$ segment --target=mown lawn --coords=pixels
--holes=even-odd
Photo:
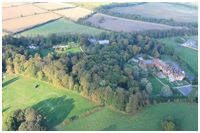
[[[159,94],[163,86],[157,79],[152,76],[151,76],[149,77],[148,78],[148,79],[152,84],[153,87],[152,94],[153,95]]]
[[[99,34],[105,31],[105,30],[98,29],[96,28],[83,25],[77,24],[64,18],[61,18],[61,19],[51,22],[48,23],[32,29],[25,31],[21,33],[20,34],[20,35],[27,36],[31,36],[44,35],[48,35],[54,33],[68,33],[83,34],[87,34],[94,35]]]
[[[80,119],[69,125],[65,126],[59,127],[59,130],[112,130],[129,130],[138,131],[142,130],[147,131],[158,130],[162,130],[160,125],[161,121],[165,116],[169,115],[173,116],[176,120],[178,124],[179,130],[197,130],[198,128],[198,108],[197,104],[185,103],[162,103],[164,104],[160,104],[147,107],[136,114],[134,115],[126,115],[113,111],[109,109],[105,109],[87,117],[83,119]]]
[[[21,76],[6,76],[6,78],[3,82],[3,93],[2,91],[3,97],[2,96],[3,102],[2,101],[3,109],[2,107],[3,112],[3,116],[9,115],[14,111],[17,109],[21,109],[29,107],[34,107],[46,117],[48,122],[48,127],[52,129],[56,126],[60,124],[67,118],[69,118],[75,115],[78,115],[87,111],[96,106],[96,104],[82,97],[78,94],[69,90],[65,90],[64,88],[57,88],[45,82],[36,80],[37,79],[28,78]],[[39,86],[38,88],[34,88],[37,83]]]

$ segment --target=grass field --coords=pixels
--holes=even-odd
[[[4,116],[8,115],[14,111],[15,110],[20,108],[24,108],[32,106],[33,107],[40,111],[47,119],[48,123],[48,127],[51,128],[51,129],[60,124],[67,118],[69,118],[75,115],[78,115],[87,111],[96,106],[94,103],[82,97],[78,94],[69,90],[67,90],[60,88],[56,88],[45,82],[34,79],[26,78],[21,76],[19,77],[10,76],[6,76],[6,78],[3,82],[3,93],[2,91],[3,97],[3,103],[2,101],[3,107],[3,114]],[[39,88],[34,88],[35,84],[39,84]]]
[[[112,3],[110,2],[72,2],[71,4],[85,8],[92,10],[94,10],[98,7]]]
[[[87,34],[98,34],[105,31],[106,30],[102,30],[95,28],[78,24],[75,23],[70,21],[63,18],[61,19],[60,19],[56,21],[51,22],[41,26],[28,30],[24,32],[20,33],[20,35],[27,36],[45,35],[46,35],[54,33],[70,33]]]
[[[198,20],[198,9],[181,5],[180,4],[172,3],[166,3],[150,2],[152,3],[147,3],[135,6],[121,7],[117,7],[110,9],[113,12],[125,14],[135,14],[140,15],[146,17],[162,19],[172,19],[176,21],[187,22],[197,22]],[[161,15],[158,15],[159,14]]]
[[[7,116],[15,110],[21,108],[25,108],[31,106],[35,108],[47,118],[48,126],[51,130],[161,130],[160,122],[166,115],[170,115],[174,116],[177,121],[180,130],[197,130],[197,104],[181,103],[168,103],[155,105],[147,107],[142,110],[134,115],[127,115],[116,112],[106,108],[102,110],[83,118],[77,120],[66,126],[63,122],[64,120],[73,116],[81,114],[91,109],[97,105],[80,96],[76,93],[71,91],[57,88],[54,87],[45,82],[36,80],[37,79],[26,78],[22,76],[17,77],[15,76],[8,76],[8,74],[3,82],[3,100],[2,102],[3,106],[2,110],[3,118]],[[39,84],[39,88],[34,88],[35,84]]]
[[[148,77],[148,79],[152,84],[153,87],[152,94],[153,95],[159,94],[163,86],[157,79],[152,76],[150,77]]]
[[[188,48],[180,46],[175,40],[174,38],[164,38],[159,40],[161,41],[166,44],[165,45],[165,46],[170,49],[173,50],[171,49],[175,50],[175,51],[179,57],[193,69],[196,73],[197,75],[198,69],[198,52],[195,50]],[[191,37],[194,38],[196,37]]]
[[[81,119],[67,126],[63,127],[59,127],[59,130],[135,130],[146,130],[144,131],[151,130],[161,130],[161,124],[160,126],[161,121],[165,116],[170,115],[174,117],[177,121],[179,128],[179,130],[197,130],[198,128],[198,108],[197,104],[181,103],[162,103],[164,104],[160,104],[152,106],[147,107],[139,112],[135,115],[134,116],[130,115],[124,115],[120,113],[112,111],[108,109],[105,109],[87,117],[83,119]]]

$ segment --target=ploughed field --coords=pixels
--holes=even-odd
[[[70,33],[87,34],[98,34],[105,31],[106,30],[103,30],[87,26],[83,25],[77,24],[68,20],[64,18],[61,18],[61,19],[51,22],[48,23],[34,28],[20,33],[20,35],[27,36],[31,36],[44,35],[48,35],[54,33]]]
[[[167,30],[175,28],[175,29],[179,28],[178,29],[182,27],[168,26],[170,25],[159,24],[134,20],[127,19],[116,17],[111,16],[99,13],[96,13],[84,21],[91,23],[91,25],[105,29],[118,32],[136,32],[148,30]]]
[[[163,118],[168,115],[172,115],[176,120],[178,124],[180,130],[197,130],[198,124],[198,119],[197,115],[198,113],[197,104],[183,103],[165,103],[146,107],[134,115],[130,114],[123,114],[112,110],[107,107],[102,108],[96,112],[67,124],[65,121],[74,116],[82,114],[96,107],[98,105],[82,97],[78,94],[69,90],[62,88],[57,88],[45,82],[34,79],[21,76],[11,76],[7,75],[3,81],[3,100],[2,102],[3,106],[2,110],[3,118],[3,124],[8,116],[15,110],[21,108],[21,109],[29,107],[32,107],[36,109],[47,118],[47,122],[48,126],[51,130],[161,130],[161,126],[160,123]],[[34,88],[37,83],[38,87]]]
[[[119,13],[124,14],[129,14],[140,15],[144,17],[154,18],[163,19],[173,19],[174,21],[183,22],[197,22],[198,20],[198,12],[197,8],[193,7],[189,7],[186,5],[182,5],[175,3],[162,3],[152,2],[150,3],[146,3],[134,6],[120,7],[115,7],[110,9],[111,12]]]
[[[61,17],[57,15],[52,13],[42,13],[44,14],[40,14],[32,16],[22,17],[18,18],[5,21],[3,21],[3,29],[4,29],[10,32],[14,33],[22,31],[26,29],[31,28],[35,26],[37,26],[44,23],[60,18]]]
[[[86,17],[86,16],[91,14],[93,12],[90,10],[78,7],[74,7],[76,8],[71,8],[67,9],[59,10],[54,11],[54,12],[70,19],[70,20],[77,21],[78,19]]]
[[[56,10],[66,8],[71,8],[76,6],[64,3],[49,3],[43,2],[41,3],[35,3],[34,5],[41,8],[48,10]]]

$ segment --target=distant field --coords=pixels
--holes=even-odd
[[[43,8],[47,10],[52,10],[65,8],[76,7],[73,5],[62,3],[48,3],[42,2],[44,3],[37,3],[33,5]]]
[[[30,5],[22,5],[20,6],[13,7],[7,8],[5,8],[1,11],[3,11],[3,21],[9,19],[13,18],[22,17],[30,15],[38,14],[46,12],[48,12],[37,7]]]
[[[147,22],[140,21],[134,20],[125,19],[102,14],[100,13],[96,13],[87,19],[86,21],[91,23],[92,25],[106,29],[119,32],[131,32],[135,31],[135,32],[147,30],[165,30],[174,28],[178,28],[179,27],[174,27],[162,24],[158,24]]]
[[[71,4],[85,8],[92,10],[95,10],[95,8],[105,5],[112,3],[110,2],[72,2]]]
[[[106,30],[102,30],[95,28],[91,27],[78,24],[77,24],[66,19],[62,18],[62,19],[57,20],[46,24],[32,29],[28,30],[24,32],[20,33],[20,35],[27,36],[45,35],[46,35],[54,33],[70,33],[87,34],[98,34],[105,31]]]
[[[123,131],[126,130],[131,131],[129,130],[138,131],[152,131],[157,130],[155,131],[161,130],[161,126],[160,124],[162,119],[168,115],[170,115],[174,117],[177,121],[179,128],[179,130],[198,130],[198,108],[197,104],[183,103],[162,103],[164,104],[160,104],[147,107],[136,114],[132,116],[133,115],[124,115],[120,113],[115,112],[108,109],[105,109],[87,117],[74,122],[67,126],[58,126],[57,129],[60,130],[76,130],[81,131],[93,130],[91,131],[100,130],[119,130]]]
[[[27,78],[20,76],[21,77],[10,76],[6,76],[6,78],[3,82],[3,89],[2,96],[3,94],[2,100],[3,110],[2,114],[4,116],[8,115],[17,109],[22,108],[20,109],[26,108],[31,106],[35,108],[44,115],[47,119],[48,124],[49,128],[53,129],[56,125],[62,124],[65,119],[85,112],[96,106],[94,103],[82,97],[78,94],[69,90],[54,87],[49,84],[35,79]],[[37,88],[33,87],[37,84],[40,86]]]
[[[83,18],[92,13],[92,11],[90,10],[78,7],[74,7],[76,8],[71,8],[67,9],[59,10],[54,11],[54,12],[64,16],[72,20],[76,21],[81,18]]]
[[[4,8],[8,8],[22,5],[23,5],[27,4],[23,2],[2,2],[2,7]]]
[[[177,43],[174,38],[163,38],[165,39],[160,39],[160,40],[167,45],[165,46],[176,51],[177,55],[184,61],[192,68],[194,69],[194,72],[195,70],[197,74],[198,70],[198,51],[188,48],[180,46],[181,45]],[[195,38],[194,36],[190,38]]]
[[[164,3],[150,2],[152,3],[147,3],[135,6],[123,7],[117,7],[110,9],[110,11],[118,13],[127,14],[135,14],[140,15],[146,17],[156,18],[161,19],[161,18],[166,19],[172,19],[176,21],[187,22],[197,22],[198,20],[198,10],[194,8],[181,5],[173,3]]]
[[[10,20],[4,21],[2,22],[3,26],[3,30],[4,29],[8,31],[13,32],[13,33],[25,30],[25,29],[33,27],[46,22],[60,18],[61,17],[57,15],[52,13],[43,13],[45,14],[40,14],[26,17],[22,17]]]

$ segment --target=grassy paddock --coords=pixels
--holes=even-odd
[[[6,76],[6,78],[3,82],[3,99],[2,103],[3,107],[3,116],[7,116],[17,109],[21,109],[29,107],[33,107],[35,108],[44,115],[47,119],[49,128],[51,128],[51,129],[60,124],[66,119],[72,117],[72,116],[81,114],[91,109],[97,105],[94,103],[82,97],[78,94],[72,91],[60,88],[60,89],[53,86],[45,82],[30,78],[28,78],[20,76],[19,77],[13,76]],[[33,87],[37,84],[40,86],[37,88]]]
[[[105,32],[105,30],[103,30],[87,26],[78,24],[75,23],[63,18],[60,19],[52,22],[51,22],[35,28],[25,31],[19,34],[20,35],[25,36],[29,36],[46,35],[44,36],[54,33],[67,33],[84,34],[91,34],[89,35],[100,34],[101,32]]]
[[[162,103],[164,104],[160,104],[147,107],[136,114],[134,115],[126,115],[106,109],[105,109],[87,117],[83,119],[79,119],[79,120],[67,126],[65,126],[59,127],[59,130],[111,130],[132,130],[137,131],[144,130],[142,131],[162,130],[160,125],[161,121],[165,116],[170,115],[174,117],[178,124],[178,130],[197,130],[198,128],[198,108],[197,104],[183,103]]]

